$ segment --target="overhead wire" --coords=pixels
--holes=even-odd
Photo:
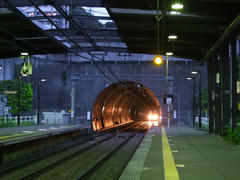
[[[113,81],[112,79],[108,77],[98,65],[98,64],[95,63],[94,59],[92,59],[88,57],[86,57],[77,53],[72,50],[71,51],[68,47],[64,47],[66,48],[72,53],[84,59],[90,60],[105,77],[110,80]],[[55,29],[59,29],[59,27],[48,17],[47,16],[40,8],[41,7],[36,6],[36,4],[32,2],[34,1],[29,0],[29,1],[33,6],[33,7],[37,8],[40,13],[53,25],[57,28]],[[89,56],[96,57],[96,58],[101,60],[102,59],[98,57],[85,50],[85,49],[80,47],[77,43],[70,38],[63,32],[62,32],[65,37],[70,40],[70,41],[78,46],[79,46],[79,48],[86,52]],[[103,63],[107,68],[108,70],[114,77],[116,79],[119,81],[121,80],[119,79],[118,79],[114,72],[109,68],[107,64],[103,61]],[[44,50],[41,48],[34,46],[34,45],[23,40],[24,42],[33,47],[36,49],[37,49],[45,53],[50,53],[45,50]],[[64,46],[66,45],[61,44]],[[9,1],[8,4],[10,3]],[[23,47],[22,49],[24,50]]]
[[[17,11],[22,14],[22,12],[18,9],[12,5],[12,3],[7,0],[6,1],[9,6],[14,12]],[[77,53],[72,50],[68,49],[69,48],[65,47],[66,49],[70,50],[70,52],[76,55],[77,56],[81,57],[85,59],[92,60],[88,57],[86,57]],[[93,62],[97,68],[103,75],[105,77],[111,81],[113,80],[107,76],[106,75],[100,68],[98,65]],[[35,5],[31,0],[29,0],[30,4],[31,2],[34,8],[35,6],[39,11],[39,12],[49,20],[48,18],[41,10],[38,6],[36,7]],[[45,52],[43,53],[48,53],[47,51],[42,49],[35,46],[30,43],[29,43],[24,40],[20,40],[23,41],[26,43],[27,43],[33,47],[34,47],[39,50],[43,52],[44,50]],[[55,23],[51,23],[57,28],[58,28]],[[26,49],[20,47],[22,50],[27,51]],[[10,33],[11,36],[15,38],[15,36],[14,35]],[[50,23],[52,22],[50,19]],[[62,46],[66,46],[64,45],[62,44]],[[50,35],[49,37],[51,37]],[[30,52],[31,54],[31,51]]]
[[[105,61],[95,55],[94,55],[89,52],[87,52],[88,54],[94,58],[95,57],[98,59],[102,60],[103,63],[108,70],[113,76],[114,78],[120,82],[122,81],[116,76],[116,75],[109,67],[105,62]],[[96,48],[103,49],[99,47],[95,44],[95,43],[94,41],[94,45]],[[60,5],[59,7],[62,9],[62,8]],[[93,62],[96,62],[94,60],[93,58]],[[62,13],[60,12],[59,12],[60,14]],[[66,19],[67,21],[69,20],[67,19]],[[65,10],[66,12],[66,7]]]
[[[85,52],[91,56],[100,59],[100,58],[93,55],[83,48],[81,47],[73,40],[63,31],[45,14],[32,0],[28,0],[42,15],[46,17],[46,18],[52,25],[56,27],[56,29],[60,31],[67,39],[78,47]],[[80,57],[82,57],[86,59],[88,59],[92,61],[93,61],[93,63],[97,68],[106,78],[110,80],[112,78],[109,78],[101,69],[100,71],[100,67],[96,64],[95,64],[93,59],[88,58],[75,52],[73,52],[73,53]],[[72,52],[70,49],[67,50],[70,50]]]
[[[103,63],[107,68],[109,72],[113,75],[113,77],[119,81],[120,81],[116,76],[106,64],[104,61]],[[95,62],[94,59],[95,56],[97,59],[103,60],[101,58],[97,57],[97,56],[92,54],[86,50],[84,51],[86,52],[91,56],[93,57],[93,62]],[[92,46],[98,49],[102,49],[101,48],[97,46],[93,40],[91,41],[93,42],[89,42],[93,45]],[[63,10],[64,11],[61,6],[57,6]],[[64,18],[68,21],[69,20],[64,17],[63,18]],[[77,26],[79,25],[74,22],[76,25]],[[61,15],[62,13],[61,12],[63,11],[59,12]],[[68,16],[67,12],[66,15]],[[87,40],[89,40],[88,37]]]

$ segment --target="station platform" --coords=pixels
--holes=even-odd
[[[56,133],[63,133],[71,131],[75,131],[85,129],[89,129],[90,127],[91,126],[77,125],[33,125],[31,126],[9,127],[5,128],[0,128],[0,143],[8,144],[9,143],[18,142],[31,139],[40,137]]]
[[[240,146],[234,145],[223,141],[215,135],[210,134],[206,131],[200,130],[185,126],[173,126],[168,129],[164,127],[152,127],[144,138],[141,144],[131,159],[121,176],[120,180],[176,180],[240,180]]]

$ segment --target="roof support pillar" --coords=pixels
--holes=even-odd
[[[231,40],[231,55],[232,53],[231,62],[231,68],[232,84],[231,93],[232,109],[231,114],[232,112],[232,129],[233,131],[236,127],[237,121],[237,102],[238,104],[237,97],[237,72],[237,61],[236,48],[236,44],[237,40],[235,35]]]
[[[224,136],[226,133],[225,134],[225,129],[226,125],[229,125],[230,119],[230,80],[229,61],[229,44],[227,43],[225,44],[224,44],[223,48],[221,51],[221,57],[220,62],[221,70],[220,68],[221,90],[221,130],[220,134]]]
[[[220,95],[220,67],[219,58],[220,58],[219,56],[215,56],[214,60],[215,78],[214,76],[215,80],[215,85],[214,90],[215,88],[215,95],[214,108],[215,112],[214,110],[215,122],[215,131],[213,131],[217,134],[221,133],[220,132],[221,126],[220,120],[221,118],[220,114],[221,116]]]
[[[228,27],[218,40],[209,50],[202,59],[201,62],[202,63],[203,63],[209,59],[224,43],[231,35],[240,25],[240,13]]]
[[[213,133],[214,131],[214,102],[213,102],[215,97],[214,96],[214,82],[215,78],[214,73],[214,62],[213,60],[209,60],[207,65],[208,71],[208,97],[209,105],[208,109],[209,115],[209,133]]]

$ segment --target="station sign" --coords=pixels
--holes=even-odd
[[[167,97],[166,102],[168,104],[172,104],[172,98],[171,97]]]
[[[6,95],[13,95],[17,94],[17,91],[15,90],[5,90],[4,93]]]
[[[240,81],[237,81],[237,94],[240,94]]]
[[[216,83],[219,84],[220,82],[220,73],[216,73]]]

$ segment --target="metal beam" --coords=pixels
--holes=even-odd
[[[98,16],[94,16],[78,15],[74,15],[73,18],[84,19],[90,20],[88,19],[95,20],[111,20],[111,17]],[[27,17],[31,20],[38,20],[47,19],[43,16],[35,16],[31,17]],[[58,15],[54,16],[48,16],[49,18],[54,19],[65,18],[61,15]]]
[[[210,2],[215,2],[228,3],[239,3],[240,5],[240,1],[238,0],[191,0],[191,2],[201,2],[205,3]]]
[[[220,72],[221,86],[221,114],[222,112],[221,119],[221,124],[222,122],[221,131],[222,135],[224,136],[226,135],[225,128],[230,122],[230,115],[231,117],[230,110],[231,112],[230,105],[230,92],[231,94],[230,87],[230,76],[229,55],[229,44],[224,44],[224,46],[221,51],[220,68],[221,68]]]
[[[144,80],[162,81],[166,81],[167,77],[168,78],[168,80],[172,81],[174,80],[174,76],[170,76],[166,77],[167,76],[162,75],[158,75],[146,74],[131,74],[129,77],[129,74],[119,74],[118,77],[123,80],[128,79],[134,80],[138,80],[139,83],[139,79]],[[101,74],[95,73],[93,74],[87,74],[73,75],[70,77],[72,81],[73,80],[94,80],[99,79],[97,80],[104,79],[106,78]],[[114,77],[112,77],[110,78],[114,80]]]
[[[214,131],[214,119],[213,112],[214,114],[213,104],[213,99],[212,95],[214,88],[214,62],[212,61],[208,61],[207,67],[208,69],[208,97],[209,107],[208,105],[209,119],[209,133],[213,133]]]
[[[175,50],[179,50],[191,52],[191,51],[202,52],[207,51],[206,47],[199,45],[189,45],[191,46],[182,44],[178,43],[180,44],[166,44],[166,48],[170,48],[170,49],[174,48]],[[136,41],[138,42],[131,41],[133,42],[127,42],[127,44],[129,47],[130,48],[143,48],[145,47],[146,49],[151,48],[154,50],[156,50],[155,45],[154,43],[142,41]]]
[[[122,40],[120,39],[104,38],[106,39],[93,39],[97,44],[97,42],[102,43],[107,43],[105,42],[110,43],[122,43]],[[76,43],[86,43],[88,42],[84,39],[76,37],[74,40]],[[62,42],[63,42],[67,41],[65,39],[63,40],[58,40]]]
[[[201,64],[202,64],[209,59],[210,59],[211,55],[212,57],[220,47],[231,35],[239,26],[240,24],[240,13],[228,27],[218,40],[209,50],[201,60]]]
[[[231,66],[232,86],[231,99],[232,97],[232,112],[231,110],[232,116],[232,130],[234,131],[237,126],[237,110],[238,106],[237,95],[237,66],[237,56],[236,47],[236,36],[233,36],[231,40],[231,46],[232,44],[231,53],[232,54],[231,61]]]
[[[117,29],[96,29],[82,28],[82,31],[85,33],[87,33],[92,36],[96,36],[111,37],[119,37],[119,35]],[[73,29],[62,29],[62,31],[63,31],[69,35],[70,36],[77,35],[78,33],[79,32]],[[45,32],[48,34],[56,36],[60,36],[63,34],[57,30],[46,30]]]
[[[127,48],[117,47],[106,47],[102,46],[101,49],[101,51],[106,52],[118,52],[125,53],[129,52]],[[92,52],[96,51],[96,49],[92,47],[84,47],[83,49],[87,51]],[[76,47],[77,48],[72,48],[70,49],[76,50],[80,49]]]
[[[67,39],[72,43],[78,47],[78,48],[83,50],[84,52],[85,50],[77,44],[74,40],[70,38],[68,34],[65,33],[62,29],[57,26],[55,22],[54,22],[40,9],[32,0],[28,0],[32,5],[33,6],[49,21],[57,30],[61,32],[62,35],[66,37],[66,39]]]
[[[98,7],[104,7],[105,5],[103,1],[104,0],[34,0],[34,2],[37,6],[44,5],[54,4],[61,5],[78,6]],[[28,6],[32,6],[32,4],[27,0],[9,0],[11,4],[15,6],[15,7]],[[5,4],[4,0],[1,0],[0,5],[1,9],[2,7],[6,7],[6,2]]]
[[[96,49],[100,49],[99,48],[89,35],[83,32],[80,26],[74,21],[69,16],[60,6],[53,4],[55,5],[53,5],[56,10],[72,25],[78,32],[81,35]]]
[[[193,24],[187,23],[183,23],[177,22],[179,23],[168,23],[166,27],[166,31],[169,32],[175,32],[176,34],[176,30],[179,33],[191,33],[210,34],[219,34],[223,33],[226,27],[224,26],[209,25],[201,24],[197,24],[191,23]],[[146,32],[146,33],[150,32],[155,35],[156,27],[155,23],[152,21],[141,23],[143,22],[137,21],[133,19],[133,21],[122,21],[116,22],[117,26],[122,33],[129,33],[129,31],[133,31],[137,33],[140,32]],[[159,27],[162,28],[162,26]]]
[[[220,134],[221,128],[221,105],[220,107],[221,102],[221,98],[220,95],[221,97],[220,80],[220,64],[217,56],[215,56],[214,61],[214,70],[215,84],[214,86],[215,92],[214,96],[215,94],[214,106],[215,124],[215,128],[214,132],[217,134]]]
[[[30,20],[25,17],[16,7],[16,5],[15,7],[13,3],[12,5],[12,0],[5,0],[4,2],[7,7],[8,8],[13,12],[17,15],[15,16],[17,16],[24,21],[26,21],[30,23],[31,24],[33,24]],[[67,49],[67,47],[63,45],[63,44],[59,42],[54,38],[53,38],[50,36],[48,36],[49,38],[55,42],[56,42],[56,45],[59,45],[59,48]],[[32,27],[34,27],[38,30],[40,31],[38,32],[42,32],[42,33],[47,35],[43,30],[35,25]],[[43,52],[44,54],[47,53],[46,51],[37,47],[33,45],[32,46],[36,49],[41,51],[39,52]],[[23,40],[21,41],[25,42],[27,41]],[[26,42],[29,44],[31,43]],[[2,2],[3,4],[3,1]]]

